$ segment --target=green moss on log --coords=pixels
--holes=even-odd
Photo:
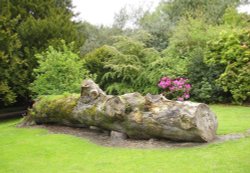
[[[39,121],[40,118],[44,118],[44,117],[48,118],[48,120],[66,119],[71,119],[73,108],[77,105],[78,99],[79,101],[80,96],[76,94],[72,94],[70,95],[61,95],[45,96],[39,97],[33,106],[33,107],[30,111],[29,115],[33,117],[34,117],[35,120]]]

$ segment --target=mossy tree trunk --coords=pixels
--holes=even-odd
[[[204,142],[211,141],[215,138],[217,126],[217,121],[215,116],[206,104],[189,102],[190,101],[182,102],[168,100],[164,97],[160,95],[149,95],[143,96],[138,93],[131,93],[119,96],[106,95],[99,87],[99,86],[90,80],[85,80],[82,85],[82,89],[80,98],[76,96],[68,96],[50,99],[44,98],[37,101],[30,112],[31,119],[37,123],[54,123],[72,126],[83,126],[81,127],[96,126],[106,130],[110,130],[122,132],[126,134],[131,138],[143,139],[156,138],[163,138],[180,141],[189,141]]]

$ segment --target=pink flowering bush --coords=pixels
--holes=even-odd
[[[166,77],[161,78],[157,86],[164,90],[164,92],[163,94],[168,98],[172,99],[176,99],[179,101],[183,101],[190,98],[190,94],[191,86],[188,82],[187,84],[188,79],[184,78],[177,78],[173,79]]]

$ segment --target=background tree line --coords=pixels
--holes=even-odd
[[[115,17],[113,26],[108,27],[102,26],[94,26],[87,22],[76,22],[71,19],[74,15],[71,0],[58,1],[54,0],[39,1],[31,0],[22,0],[17,2],[13,0],[3,0],[0,7],[0,99],[1,105],[9,105],[16,102],[20,103],[28,100],[33,96],[44,94],[61,94],[65,92],[76,92],[82,79],[88,77],[94,78],[99,85],[111,94],[119,94],[137,91],[143,93],[160,93],[157,83],[161,77],[166,76],[174,78],[181,77],[187,78],[192,85],[191,100],[210,103],[215,102],[231,102],[240,104],[249,101],[250,95],[250,15],[238,13],[237,8],[241,2],[237,0],[174,0],[162,1],[153,12],[139,8],[131,13],[124,7]],[[128,23],[133,23],[133,27],[127,28]]]

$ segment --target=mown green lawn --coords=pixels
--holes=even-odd
[[[232,133],[243,132],[249,129],[250,129],[250,107],[222,105],[212,105],[210,107],[217,116],[217,117],[219,124],[218,130],[217,133],[220,134],[225,134]]]
[[[68,135],[50,134],[45,130],[33,129],[15,128],[14,125],[20,120],[8,121],[0,122],[0,173],[98,173],[190,173],[250,173],[250,138],[241,139],[218,144],[211,144],[203,146],[190,148],[166,149],[139,149],[111,148],[98,146],[83,139]],[[217,114],[219,122],[218,134],[223,134],[239,132],[243,132],[250,128],[250,107],[231,106],[219,105],[211,105],[213,111]]]

